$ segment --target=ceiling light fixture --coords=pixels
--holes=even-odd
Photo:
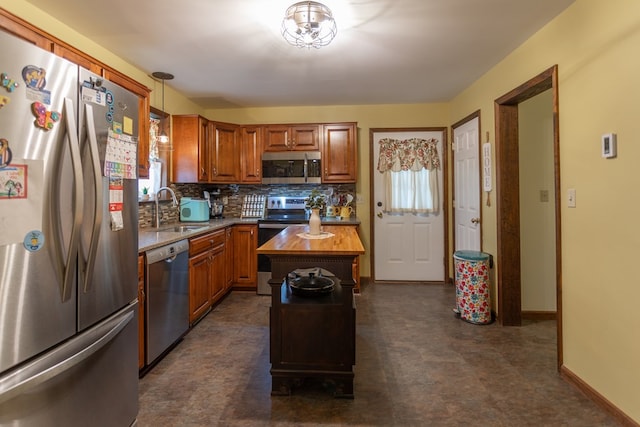
[[[318,48],[328,45],[333,39],[337,32],[337,27],[331,11],[328,7],[321,3],[313,1],[302,1],[294,4],[287,9],[282,24],[281,32],[286,41],[294,46],[312,48],[310,47]]]
[[[163,113],[166,113],[165,108],[165,80],[171,80],[175,77],[172,74],[164,72],[153,72],[152,75],[153,77],[162,81],[162,109]],[[158,142],[165,144],[169,144],[169,138],[165,130],[165,124],[166,117],[161,120],[161,131],[158,137]]]

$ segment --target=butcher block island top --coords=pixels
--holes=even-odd
[[[330,256],[353,255],[365,254],[365,251],[357,232],[356,227],[336,225],[332,226],[324,225],[321,232],[333,234],[332,236],[321,238],[316,238],[310,235],[310,238],[300,237],[309,231],[309,227],[296,225],[288,227],[257,249],[257,254],[270,255],[326,255]]]

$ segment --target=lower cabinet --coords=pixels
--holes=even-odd
[[[226,263],[226,276],[225,291],[229,290],[233,287],[234,273],[234,256],[233,233],[233,227],[226,227],[226,241],[225,245]]]
[[[209,253],[208,251],[190,257],[189,262],[189,305],[190,311],[189,320],[192,324],[208,311],[211,305],[209,286],[211,271],[211,262]]]
[[[251,290],[256,290],[257,286],[257,256],[256,252],[257,246],[257,225],[252,224],[233,225],[233,267],[234,271],[233,280],[233,286],[236,289]]]
[[[226,230],[222,229],[202,236],[195,237],[189,240],[189,293],[190,323],[193,324],[209,311],[210,307],[224,295],[227,275],[226,251]]]

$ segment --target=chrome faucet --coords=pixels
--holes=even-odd
[[[174,192],[171,188],[167,187],[162,187],[156,192],[155,203],[155,227],[158,228],[160,227],[160,219],[159,198],[160,192],[163,190],[167,190],[171,194],[172,200],[172,206],[177,208],[178,202],[176,196]]]

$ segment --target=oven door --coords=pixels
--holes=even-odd
[[[268,256],[259,254],[257,258],[258,273],[257,294],[262,295],[271,295],[271,289],[268,282],[271,278],[271,261]],[[258,247],[265,243],[289,226],[294,225],[306,225],[302,223],[297,224],[287,223],[282,223],[264,222],[258,221]]]

